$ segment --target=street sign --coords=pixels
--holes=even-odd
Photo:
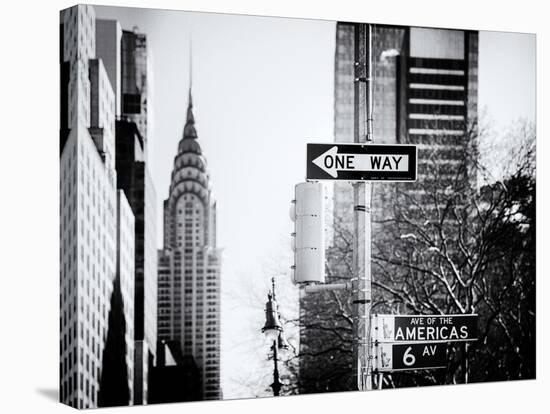
[[[373,341],[381,343],[407,343],[430,342],[434,343],[475,341],[477,338],[477,315],[473,314],[464,315],[374,315],[372,322],[372,337]]]
[[[411,370],[445,368],[447,364],[446,352],[447,344],[443,343],[397,344],[382,343],[375,347],[375,357],[373,367],[376,370],[381,372]]]
[[[344,144],[318,144],[308,143],[307,148],[307,169],[306,176],[307,180],[379,181],[399,182],[404,181],[415,181],[417,176],[417,149],[415,145]]]

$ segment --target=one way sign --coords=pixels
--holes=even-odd
[[[415,145],[344,144],[311,144],[307,145],[307,180],[377,181],[415,181],[417,176],[417,149]]]

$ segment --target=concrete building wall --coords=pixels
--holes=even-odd
[[[62,180],[62,192],[73,198],[71,204],[61,204],[67,208],[61,214],[66,216],[66,224],[62,226],[62,233],[72,231],[72,241],[61,245],[62,274],[61,281],[61,314],[63,315],[61,327],[61,337],[73,338],[66,343],[64,338],[61,345],[61,398],[63,402],[79,408],[96,407],[107,328],[107,323],[114,276],[116,272],[116,223],[115,210],[116,202],[114,173],[106,169],[93,141],[86,128],[79,126],[72,129],[66,146],[62,154],[62,176],[73,181],[72,185]],[[70,325],[64,320],[72,320]]]
[[[113,168],[115,160],[115,113],[112,109],[116,106],[115,96],[107,75],[105,68],[101,59],[90,59],[88,64],[89,66],[90,91],[90,131],[99,152],[104,158],[105,162],[109,168]]]
[[[110,82],[115,95],[116,106],[115,115],[118,117],[121,113],[121,46],[122,30],[119,22],[115,20],[109,20],[97,19],[95,36],[96,40],[96,56],[102,60]]]
[[[146,341],[142,339],[136,339],[134,345],[134,405],[143,405],[148,403],[148,383],[149,361],[148,362],[149,349]]]
[[[60,322],[60,401],[78,408],[97,408],[103,360],[103,354],[108,328],[108,319],[113,283],[116,274],[117,222],[116,174],[112,165],[99,150],[94,137],[100,125],[107,143],[114,135],[114,104],[113,93],[101,67],[101,61],[95,60],[95,15],[92,6],[80,5],[61,11],[61,66],[66,69],[62,90],[66,90],[66,100],[61,109],[68,112],[61,117],[68,120],[62,127],[67,129],[66,139],[62,143],[60,158],[61,231],[60,260],[61,273]],[[92,108],[95,104],[96,117],[92,123]]]
[[[117,190],[117,277],[119,277],[123,303],[124,317],[126,329],[125,341],[126,347],[126,363],[128,375],[128,386],[130,397],[127,405],[132,405],[134,400],[134,395],[133,391],[134,385],[134,281],[135,275],[134,238],[135,234],[134,229],[134,216],[130,206],[122,190]]]
[[[143,159],[143,140],[135,123],[130,121],[116,121],[116,166],[118,177],[117,187],[124,191],[135,217],[135,285],[134,304],[135,308],[134,329],[136,343],[135,374],[135,404],[145,404],[147,400],[147,373],[156,356],[157,294],[157,261],[156,238],[156,193],[146,163]]]
[[[78,280],[79,260],[78,219],[75,213],[79,202],[77,183],[78,178],[78,148],[75,131],[67,142],[61,155],[60,166],[60,290],[60,401],[78,407],[78,337],[79,326],[78,322],[79,290]]]
[[[173,332],[173,327],[175,327],[174,318],[174,314],[172,311],[174,296],[171,291],[174,289],[172,276],[173,272],[173,264],[172,253],[169,249],[166,249],[158,251],[158,309],[157,318],[158,322],[157,327],[157,336],[164,339],[176,337],[176,336]]]
[[[122,35],[121,52],[122,77],[121,98],[121,111],[123,117],[136,123],[144,140],[144,148],[145,158],[147,155],[148,127],[148,122],[149,82],[149,76],[153,76],[147,72],[151,67],[146,35],[135,31],[130,31],[124,30]]]
[[[202,357],[202,374],[203,394],[205,399],[210,400],[222,399],[222,395],[220,383],[220,375],[221,367],[220,363],[221,341],[220,335],[221,331],[220,321],[221,299],[221,250],[212,248],[208,248],[204,253],[207,259],[204,271],[206,275],[203,302],[205,307],[204,328],[204,349]]]
[[[157,288],[158,282],[157,265],[158,261],[157,256],[157,226],[156,193],[152,178],[145,162],[143,168],[144,193],[145,199],[143,236],[144,234],[143,251],[143,262],[145,286],[144,291],[144,337],[153,356],[156,356],[157,332]]]
[[[71,128],[76,126],[79,122],[85,125],[89,125],[89,117],[90,85],[88,73],[88,61],[95,57],[95,14],[94,10],[91,6],[83,5],[79,5],[62,11],[60,16],[63,29],[62,61],[70,64],[70,72],[68,86],[68,127]]]
[[[452,59],[464,59],[465,42],[464,31],[458,30],[440,29],[430,28],[412,27],[410,30],[410,57],[429,58]]]

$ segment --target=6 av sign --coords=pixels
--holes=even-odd
[[[307,171],[306,175],[308,180],[332,180],[355,181],[415,181],[417,176],[417,148],[413,145],[346,144],[307,144]]]
[[[445,368],[447,363],[446,353],[447,343],[441,343],[400,344],[390,344],[384,343],[376,346],[375,355],[375,361],[374,365],[375,369],[382,372],[425,369]]]

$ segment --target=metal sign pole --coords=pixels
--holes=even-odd
[[[353,185],[354,201],[354,236],[352,290],[354,323],[353,328],[353,346],[354,372],[357,378],[357,385],[359,390],[372,390],[372,359],[370,347],[371,276],[371,205],[372,183],[368,182],[360,182]],[[372,29],[372,25],[358,24],[355,28],[355,69],[354,120],[355,124],[354,133],[354,142],[367,144],[373,142],[373,88]]]

